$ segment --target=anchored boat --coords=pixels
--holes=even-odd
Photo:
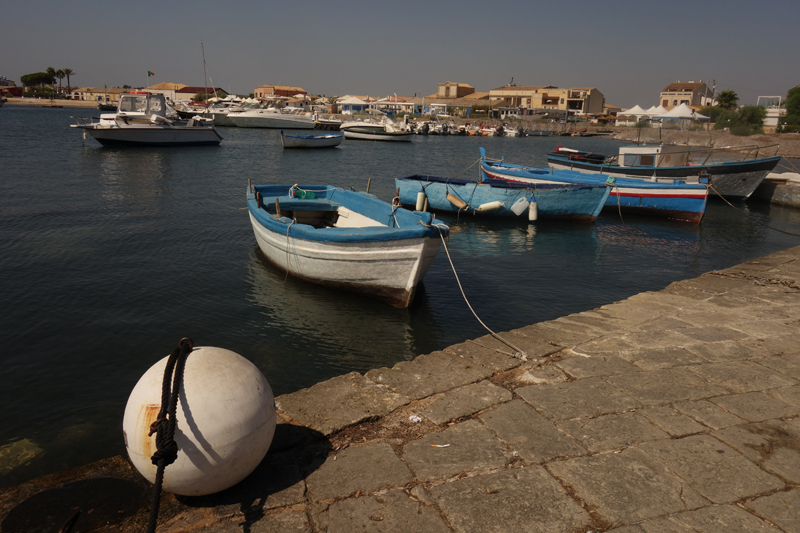
[[[247,204],[253,229],[260,249],[271,262],[294,276],[312,282],[341,288],[384,300],[399,308],[410,306],[418,284],[430,267],[450,228],[435,221],[430,213],[412,212],[380,200],[368,193],[349,191],[326,185],[262,185],[248,186]]]
[[[426,201],[431,210],[450,212],[463,212],[481,216],[518,217],[533,222],[539,219],[561,219],[579,221],[594,221],[604,205],[610,193],[610,187],[605,185],[586,185],[562,183],[522,183],[496,179],[487,179],[481,182],[463,179],[452,179],[423,175],[410,175],[395,179],[401,204],[423,210]]]
[[[280,132],[281,143],[284,148],[321,148],[336,147],[345,139],[341,133],[337,134],[301,135],[285,135],[282,129]]]
[[[617,209],[640,214],[660,216],[697,223],[701,221],[707,203],[708,189],[704,178],[700,178],[700,183],[691,184],[680,180],[653,182],[641,179],[616,177],[610,177],[615,181],[604,206],[609,209]],[[481,170],[484,177],[523,183],[564,183],[590,185],[602,185],[608,182],[609,176],[602,174],[591,174],[568,170],[544,169],[487,160],[485,150],[481,146]]]
[[[220,145],[222,138],[210,124],[201,119],[178,120],[167,115],[168,110],[164,95],[158,94],[139,93],[121,95],[116,113],[100,114],[99,122],[83,117],[73,117],[79,122],[70,127],[82,129],[103,145],[160,146]]]
[[[759,152],[773,147],[748,146],[744,147],[695,148],[671,145],[640,145],[620,147],[618,155],[611,157],[605,155],[559,147],[547,156],[549,166],[554,169],[576,170],[586,173],[599,173],[618,177],[635,178],[657,182],[670,182],[677,179],[690,183],[698,183],[701,177],[709,177],[712,194],[718,194],[727,198],[748,198],[780,160],[780,156],[759,157]]]

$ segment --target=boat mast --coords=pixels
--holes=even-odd
[[[204,74],[205,96],[205,102],[206,112],[208,109],[208,91],[206,71],[206,63],[204,55],[204,47],[202,42],[201,40],[202,59],[203,57]]]

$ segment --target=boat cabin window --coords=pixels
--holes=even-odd
[[[653,166],[655,162],[655,156],[653,155],[642,155],[640,161],[640,165],[645,166]]]
[[[151,98],[149,104],[149,112],[152,114],[163,114],[164,112],[161,100],[156,98]]]
[[[146,96],[123,96],[119,105],[119,111],[126,112],[146,112],[147,100]]]

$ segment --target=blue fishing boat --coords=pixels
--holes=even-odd
[[[475,215],[524,218],[530,222],[540,219],[562,219],[580,221],[594,221],[604,205],[610,193],[610,185],[581,185],[558,183],[520,183],[497,179],[486,179],[481,182],[463,179],[452,179],[423,175],[410,175],[395,179],[401,204],[422,210],[426,201],[430,210],[448,212],[463,212]]]
[[[248,185],[247,204],[252,225],[258,245],[266,257],[280,268],[301,279],[348,290],[385,300],[397,307],[404,308],[412,302],[416,288],[430,267],[449,229],[446,225],[436,222],[430,213],[412,212],[380,200],[369,193],[350,191],[327,185]]]
[[[727,198],[743,199],[749,197],[781,160],[780,156],[759,157],[759,153],[777,146],[760,147],[756,146],[724,147],[695,147],[663,145],[620,146],[618,155],[610,156],[560,147],[547,156],[549,167],[556,169],[577,170],[584,173],[599,173],[618,177],[635,178],[659,182],[677,180],[698,184],[701,177],[710,179],[711,194],[718,194]]]
[[[697,223],[701,221],[706,207],[708,195],[707,179],[701,177],[698,183],[691,184],[681,180],[653,181],[631,178],[616,177],[604,208],[648,215],[662,216],[673,219]],[[609,176],[604,174],[591,174],[570,170],[545,169],[487,160],[485,150],[481,148],[481,169],[484,179],[491,178],[523,183],[559,183],[601,185],[607,183]]]

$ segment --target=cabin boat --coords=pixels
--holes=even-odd
[[[251,222],[259,248],[272,263],[295,277],[316,283],[348,290],[384,300],[397,307],[404,308],[410,306],[418,285],[430,267],[449,231],[448,226],[436,222],[430,213],[412,212],[380,200],[368,193],[345,190],[327,185],[261,185],[247,187],[247,205]]]
[[[667,182],[678,179],[690,183],[699,183],[700,177],[707,177],[710,181],[711,194],[717,194],[726,198],[737,199],[748,198],[780,160],[780,156],[758,157],[760,151],[771,147],[745,147],[691,148],[687,146],[663,145],[620,146],[618,155],[611,157],[604,155],[559,147],[547,157],[550,168],[561,170],[575,170],[587,173],[598,173],[619,177],[643,179],[655,182]]]
[[[184,121],[179,121],[176,115],[168,116],[169,109],[164,95],[144,93],[121,94],[116,113],[104,113],[100,115],[99,122],[95,122],[93,118],[74,117],[78,122],[70,127],[81,129],[105,146],[173,146],[218,145],[223,139],[210,124],[198,117]]]
[[[484,148],[481,147],[481,172],[484,179],[491,178],[523,183],[565,183],[589,185],[602,185],[607,183],[611,185],[610,194],[605,204],[605,209],[615,211],[625,211],[639,214],[659,216],[696,223],[701,221],[706,207],[708,190],[705,178],[700,178],[699,183],[687,183],[681,180],[674,180],[654,182],[642,179],[617,177],[604,174],[586,173],[570,170],[545,169],[507,163],[502,160],[487,160]]]

